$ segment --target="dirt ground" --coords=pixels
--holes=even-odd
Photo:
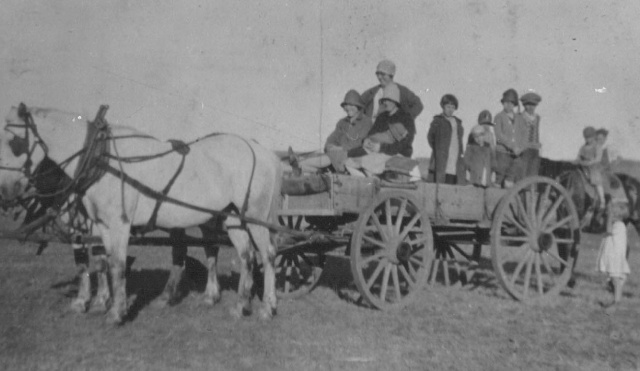
[[[637,319],[640,300],[640,250],[637,236],[634,230],[631,234],[631,275],[625,288],[623,305],[612,315],[606,315],[599,302],[610,300],[604,279],[593,270],[600,236],[584,235],[577,270],[577,285],[545,304],[527,306],[511,299],[497,284],[488,262],[472,284],[450,287],[436,284],[425,289],[411,305],[399,312],[383,312],[362,307],[350,300],[355,294],[347,258],[331,257],[318,289],[303,298],[279,302],[278,315],[270,322],[260,321],[257,315],[234,321],[228,310],[236,301],[235,287],[237,281],[235,249],[221,249],[220,268],[223,300],[214,307],[205,306],[201,300],[204,283],[204,254],[201,248],[190,248],[190,293],[176,306],[158,309],[148,304],[159,294],[168,275],[171,250],[167,247],[131,247],[129,255],[135,258],[127,283],[132,306],[130,320],[118,328],[106,327],[102,313],[76,314],[70,311],[69,303],[77,288],[72,254],[69,245],[51,243],[38,257],[36,244],[1,240],[0,256],[0,370],[85,370],[89,369],[182,370],[604,370],[640,370],[640,323]]]

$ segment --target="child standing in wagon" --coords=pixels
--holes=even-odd
[[[621,300],[623,287],[630,270],[626,257],[627,255],[627,232],[626,227],[623,221],[628,215],[628,210],[627,201],[615,199],[610,204],[610,217],[611,221],[608,225],[606,236],[602,241],[598,257],[597,270],[608,275],[614,289],[612,302],[605,305],[607,313],[611,313],[615,310],[616,306]]]

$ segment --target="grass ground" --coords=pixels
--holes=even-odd
[[[75,370],[98,369],[141,370],[525,370],[640,370],[640,323],[637,318],[640,299],[640,250],[637,236],[632,232],[630,263],[633,271],[625,288],[624,302],[616,313],[606,316],[598,302],[610,299],[603,278],[594,271],[599,236],[585,235],[577,270],[578,285],[545,304],[526,306],[509,298],[488,271],[480,284],[448,288],[438,284],[427,288],[407,309],[397,312],[382,312],[361,307],[346,299],[353,288],[347,259],[332,257],[318,289],[301,299],[279,302],[278,314],[272,322],[262,322],[255,316],[233,321],[228,310],[236,301],[235,249],[221,249],[220,265],[223,299],[216,307],[201,304],[204,254],[200,248],[190,248],[191,292],[176,306],[156,310],[147,304],[159,294],[168,275],[171,250],[167,247],[130,247],[130,255],[136,258],[129,277],[128,290],[132,303],[130,320],[120,328],[105,327],[102,314],[77,315],[67,308],[75,291],[73,258],[68,245],[52,244],[39,256],[34,255],[38,246],[3,240],[0,254],[0,370]]]

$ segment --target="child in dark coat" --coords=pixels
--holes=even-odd
[[[491,185],[492,160],[491,135],[483,125],[478,125],[472,128],[464,155],[464,161],[466,169],[469,173],[469,182],[475,186],[485,188]]]

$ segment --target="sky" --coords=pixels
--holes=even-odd
[[[542,155],[556,159],[574,159],[582,142],[582,130],[586,125],[610,129],[609,144],[625,158],[640,160],[640,59],[640,1],[580,0],[507,1],[503,0],[383,1],[379,0],[215,1],[103,0],[99,2],[66,0],[4,0],[0,21],[0,115],[19,103],[76,112],[92,118],[101,104],[110,104],[107,121],[132,126],[161,138],[193,139],[211,132],[229,132],[255,139],[271,149],[318,150],[344,113],[339,105],[349,88],[361,92],[377,84],[374,68],[381,59],[390,59],[398,65],[395,80],[413,90],[426,107],[416,121],[418,131],[414,144],[414,156],[430,156],[425,136],[433,116],[441,112],[439,98],[448,92],[457,96],[461,105],[456,113],[468,134],[482,109],[499,112],[502,92],[513,87],[521,94],[532,90],[543,96],[540,104]]]

